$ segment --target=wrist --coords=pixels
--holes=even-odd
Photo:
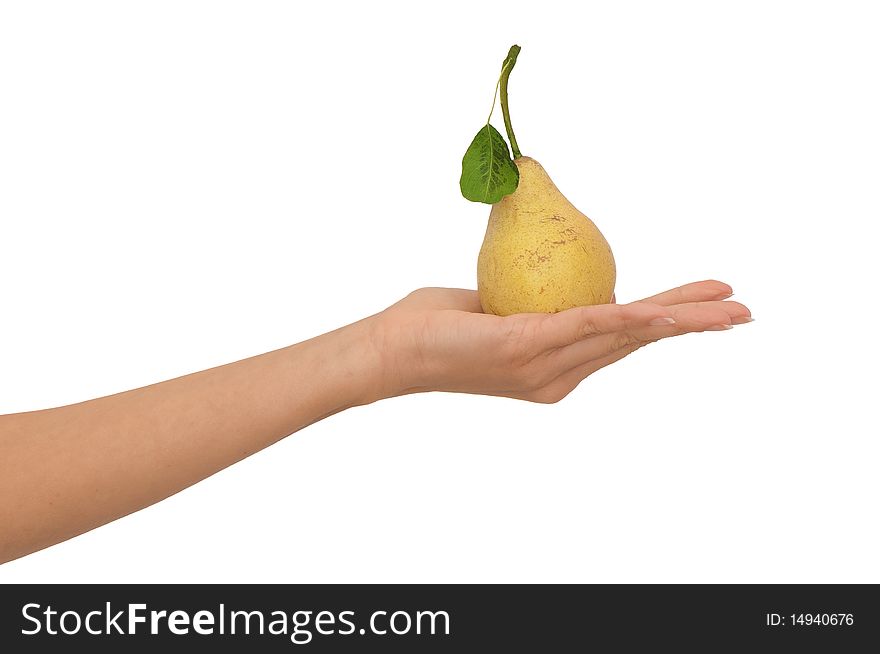
[[[418,341],[418,335],[424,331],[424,327],[414,323],[410,316],[406,316],[390,310],[386,310],[363,321],[371,348],[375,354],[377,365],[373,401],[402,395],[436,390],[430,385],[434,378],[429,369],[431,365],[427,351]]]
[[[341,409],[370,404],[374,402],[396,394],[387,381],[387,356],[383,348],[378,346],[374,337],[374,317],[369,317],[325,335],[334,339],[334,356],[332,361],[326,361],[323,365],[332,366],[339,380]]]

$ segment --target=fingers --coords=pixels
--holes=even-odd
[[[750,310],[744,305],[738,302],[730,301],[714,301],[710,302],[695,302],[669,307],[676,321],[673,329],[659,329],[651,331],[643,330],[634,330],[635,336],[646,337],[650,340],[656,340],[654,336],[664,337],[686,333],[713,330],[725,330],[736,324],[742,324],[751,320]]]
[[[652,325],[670,325],[674,320],[669,308],[650,303],[638,302],[625,305],[609,304],[574,308],[546,317],[541,325],[542,344],[549,349],[569,346],[584,339],[603,334],[609,334],[625,330],[645,328]]]
[[[665,338],[706,331],[725,331],[731,329],[733,325],[742,324],[751,321],[750,310],[739,302],[723,301],[712,302],[692,303],[670,307],[676,322],[672,325],[630,330],[622,337],[618,337],[615,341],[606,338],[603,344],[609,354],[617,349],[631,345],[641,346]]]
[[[648,323],[652,320],[672,317],[670,313],[662,311],[662,307],[717,300],[728,297],[733,293],[731,287],[723,282],[712,280],[706,280],[685,285],[659,294],[645,300],[624,305],[616,305],[616,297],[611,304],[575,308],[555,314],[547,319],[545,326],[554,345],[558,347],[572,344],[587,337],[624,330]]]
[[[566,358],[568,367],[565,371],[528,399],[546,402],[556,402],[566,396],[587,377],[598,370],[622,359],[649,343],[665,338],[688,333],[718,329],[726,331],[731,325],[742,324],[751,320],[751,315],[747,307],[737,302],[710,302],[706,303],[691,303],[671,308],[676,324],[652,326],[627,332],[608,334],[570,345],[553,354]],[[555,365],[566,365],[557,359]]]
[[[732,325],[746,323],[752,318],[748,308],[737,302],[725,301],[691,303],[667,307],[675,322],[671,324],[649,325],[636,326],[613,333],[604,334],[574,343],[553,353],[555,364],[565,369],[573,369],[587,364],[600,358],[631,347],[637,348],[660,339],[695,332],[729,329]]]
[[[726,299],[733,294],[732,287],[722,282],[714,280],[707,280],[684,285],[645,299],[642,301],[666,306],[694,302],[701,302]]]

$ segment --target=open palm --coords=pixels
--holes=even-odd
[[[394,347],[383,347],[383,351],[392,352],[387,365],[388,383],[399,393],[437,390],[497,395],[546,403],[557,402],[570,393],[581,381],[594,372],[657,340],[693,332],[725,329],[752,320],[748,308],[737,302],[723,301],[733,294],[728,284],[711,280],[688,284],[630,304],[610,304],[575,308],[555,314],[519,314],[501,317],[482,313],[476,290],[431,288],[419,289],[380,314],[376,338],[385,345],[393,341]]]

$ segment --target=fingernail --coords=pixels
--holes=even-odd
[[[755,319],[750,316],[743,316],[745,317],[741,317],[732,319],[732,323],[737,325],[741,324],[745,324],[754,321],[754,320]]]
[[[671,325],[676,323],[675,319],[671,317],[663,317],[659,318],[655,318],[648,323],[650,326],[654,326]]]
[[[725,330],[729,330],[733,328],[733,326],[729,324],[720,324],[707,328],[707,330],[720,331]]]
[[[719,294],[716,298],[718,300],[722,300],[726,299],[730,297],[735,293],[731,290],[730,292],[726,291]]]

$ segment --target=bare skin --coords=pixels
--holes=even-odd
[[[752,320],[745,305],[725,300],[732,294],[730,287],[718,281],[703,281],[677,288],[638,302],[578,308],[555,314],[521,314],[502,318],[481,313],[476,291],[436,288],[418,290],[381,313],[316,338],[255,357],[123,393],[53,409],[0,416],[0,564],[70,538],[166,498],[302,428],[345,409],[405,393],[443,391],[496,395],[544,403],[558,402],[589,375],[654,341],[687,333],[723,329]]]

